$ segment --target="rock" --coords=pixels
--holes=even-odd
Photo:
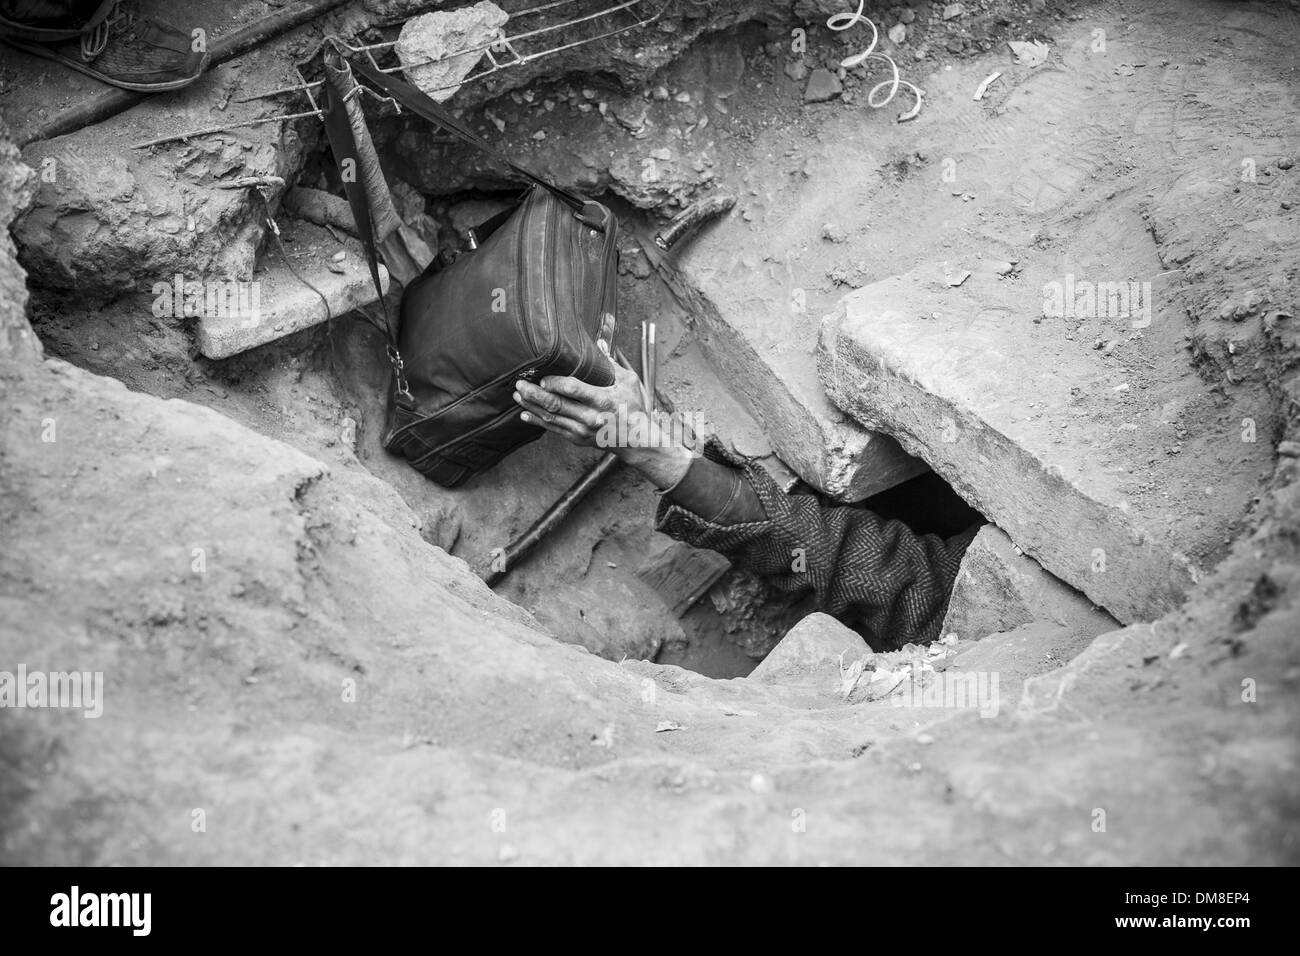
[[[426,212],[426,198],[413,186],[400,179],[394,178],[390,180],[389,186],[395,208],[400,219],[407,224],[414,226]]]
[[[631,97],[625,98],[614,99],[611,109],[616,120],[626,129],[634,135],[644,131],[649,111],[648,105],[638,98]]]
[[[31,143],[23,150],[24,162],[40,173],[37,192],[29,210],[12,226],[21,261],[45,300],[73,299],[81,305],[98,305],[125,294],[140,293],[180,272],[190,281],[250,279],[265,230],[265,207],[249,188],[221,188],[221,184],[251,177],[273,177],[290,182],[300,171],[317,130],[286,123],[265,123],[143,150],[131,145],[173,133],[260,118],[278,111],[266,101],[242,103],[232,99],[224,112],[213,114],[214,92],[239,82],[251,88],[271,88],[282,78],[277,57],[267,55],[220,66],[200,82],[162,98],[147,98],[132,109],[69,135]],[[280,187],[269,188],[270,212],[277,213]]]
[[[982,677],[991,691],[993,676],[997,674],[996,699],[987,702],[1001,713],[1010,709],[1019,697],[1024,681],[1052,671],[1075,658],[1103,631],[1094,632],[1066,627],[1049,620],[1033,620],[1001,632],[991,634],[976,642],[957,645],[957,653],[943,662],[943,670],[948,679],[969,682],[974,677],[978,694],[978,680]]]
[[[483,56],[483,52],[470,52],[491,42],[509,19],[509,15],[489,0],[483,0],[470,6],[449,11],[438,11],[411,18],[403,24],[395,49],[410,82],[438,102],[446,101],[458,91],[461,83],[475,68]]]
[[[685,633],[675,618],[664,611],[658,597],[647,589],[634,589],[620,579],[606,585],[600,601],[592,602],[589,588],[560,585],[545,607],[538,607],[536,614],[539,621],[554,632],[563,635],[566,642],[580,645],[596,656],[617,660],[624,658],[653,660],[665,643],[686,641]]]
[[[1009,537],[994,525],[985,525],[975,536],[963,557],[940,633],[945,639],[952,635],[961,640],[979,640],[991,634],[1013,630],[1023,625],[1041,621],[1090,638],[1117,627],[1119,623],[1080,594],[1049,575],[1037,562],[1017,550]]]
[[[0,231],[0,359],[17,360],[33,360],[39,358],[42,351],[40,342],[32,332],[24,314],[28,297],[25,272],[16,261],[14,242],[7,227]],[[9,224],[30,204],[36,189],[36,173],[22,162],[17,148],[8,140],[4,119],[0,116],[0,224]]]
[[[459,202],[449,208],[447,214],[453,229],[460,236],[465,237],[470,229],[475,229],[493,217],[511,207],[513,203],[491,199],[472,199]]]
[[[828,101],[840,95],[843,89],[842,83],[836,75],[828,70],[821,68],[812,71],[804,92],[804,103],[815,103]]]
[[[790,630],[746,679],[763,683],[816,687],[827,692],[838,692],[841,685],[842,668],[847,668],[855,661],[872,658],[872,652],[861,636],[828,615],[817,612],[806,617]]]
[[[621,122],[607,122],[585,101],[588,111],[565,115],[564,135],[543,135],[556,127],[547,121],[540,130],[536,118],[529,118],[531,107],[513,104],[508,97],[494,107],[515,137],[502,145],[506,150],[527,149],[529,167],[559,185],[588,195],[611,191],[639,208],[657,209],[686,206],[712,177],[712,146],[706,142],[694,149],[682,143],[670,151],[649,138],[649,130],[667,123],[680,112],[676,107],[647,101],[638,94],[612,94],[609,103],[611,112],[644,119],[647,142],[645,151],[629,149],[628,134]],[[448,146],[440,142],[441,134],[428,124],[415,124],[401,133],[388,147],[398,160],[393,170],[428,196],[444,196],[471,190],[498,192],[517,183],[518,175],[500,167],[476,148],[458,144]],[[662,161],[651,154],[651,149],[673,158]]]
[[[846,241],[848,237],[846,230],[841,226],[835,223],[828,222],[823,224],[822,229],[822,237],[827,240],[834,243],[842,243]]]
[[[950,3],[943,7],[941,15],[943,20],[951,20],[963,15],[965,11],[961,3]]]
[[[328,225],[356,236],[357,231],[350,207],[346,199],[318,189],[300,186],[289,189],[284,196],[284,208],[297,217],[319,225]]]
[[[459,505],[452,501],[439,501],[421,512],[420,533],[424,540],[446,552],[450,553],[461,533],[463,517]]]
[[[785,66],[784,71],[785,75],[793,81],[798,82],[803,81],[808,75],[808,69],[802,57],[790,60]]]
[[[906,26],[900,23],[890,28],[887,35],[890,41],[896,45],[900,45],[905,42],[907,34],[907,30]]]

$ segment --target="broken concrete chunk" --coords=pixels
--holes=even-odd
[[[814,357],[816,326],[806,287],[783,285],[780,280],[755,268],[756,263],[735,251],[752,242],[742,234],[749,228],[741,216],[732,216],[713,225],[710,243],[692,243],[679,255],[678,268],[699,293],[692,301],[707,358],[726,381],[747,383],[737,397],[762,427],[778,456],[805,481],[830,496],[845,501],[859,501],[927,470],[925,463],[905,454],[893,438],[865,429],[832,406],[818,381]]]
[[[493,42],[510,16],[489,0],[452,11],[438,11],[410,19],[403,26],[395,49],[409,81],[438,102],[446,101],[457,92],[461,83],[480,61],[484,47]]]
[[[1051,572],[1127,623],[1156,616],[1177,605],[1199,572],[1189,556],[1210,554],[1245,507],[1249,489],[1194,500],[1168,490],[1206,487],[1222,472],[1212,457],[1153,455],[1137,461],[1129,448],[1159,449],[1170,445],[1169,427],[1154,410],[1193,402],[1203,387],[1191,367],[1140,395],[1117,390],[1106,360],[1083,341],[1063,336],[1061,318],[1052,327],[1033,321],[1043,308],[1044,294],[1060,285],[1047,267],[1022,262],[1024,281],[1010,284],[982,271],[953,289],[937,264],[867,286],[847,295],[823,325],[818,365],[830,399],[865,426],[888,431],[949,481],[959,493]],[[1198,426],[1202,439],[1229,448],[1245,474],[1253,457],[1266,468],[1267,449],[1241,442],[1230,426],[1244,417],[1235,410]],[[1128,314],[1087,319],[1101,329],[1180,320],[1176,311],[1152,318],[1133,302]],[[1132,431],[1121,444],[1114,437],[1120,423]]]
[[[325,303],[317,292],[299,280],[277,256],[266,271],[256,273],[253,281],[211,281],[182,284],[183,303],[195,303],[187,315],[197,314],[197,343],[201,354],[214,359],[226,358],[326,321]],[[294,267],[329,303],[329,313],[335,319],[375,300],[375,290],[359,243],[351,243],[352,256],[344,253],[342,261],[324,253],[314,258],[300,256],[294,258]],[[387,292],[389,279],[387,269],[379,265],[380,283]],[[300,243],[285,246],[294,251]]]
[[[872,652],[860,635],[828,615],[818,612],[807,616],[788,632],[747,678],[765,683],[818,687],[832,693],[840,689],[843,672],[857,661],[871,660]]]
[[[944,641],[979,640],[995,633],[1006,632],[1036,620],[1093,636],[1120,626],[1111,616],[1095,608],[1091,601],[1047,573],[1036,561],[1020,552],[1004,532],[992,524],[981,528],[964,555],[941,630]]]

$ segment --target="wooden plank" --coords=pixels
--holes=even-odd
[[[638,578],[653,588],[670,608],[675,617],[681,618],[731,566],[730,561],[719,553],[710,550],[694,548],[681,542],[676,541],[643,563],[636,573]]]

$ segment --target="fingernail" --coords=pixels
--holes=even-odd
[[[521,420],[526,423],[532,421],[528,412],[522,412],[520,415]]]
[[[513,400],[517,403],[522,404],[523,399],[520,393],[517,390],[513,395]]]

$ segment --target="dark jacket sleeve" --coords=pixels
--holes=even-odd
[[[865,625],[881,647],[898,647],[908,642],[925,643],[937,638],[962,557],[977,528],[946,540],[936,535],[917,535],[900,521],[884,519],[862,507],[825,505],[812,494],[785,495],[761,467],[733,460],[714,442],[704,452],[709,460],[737,470],[761,505],[762,519],[727,523],[705,519],[676,500],[671,489],[661,499],[656,518],[656,529],[694,546],[716,550],[796,598],[812,592],[822,610],[848,623]],[[719,485],[715,470],[709,468],[711,485]],[[723,519],[734,506],[717,513]]]

